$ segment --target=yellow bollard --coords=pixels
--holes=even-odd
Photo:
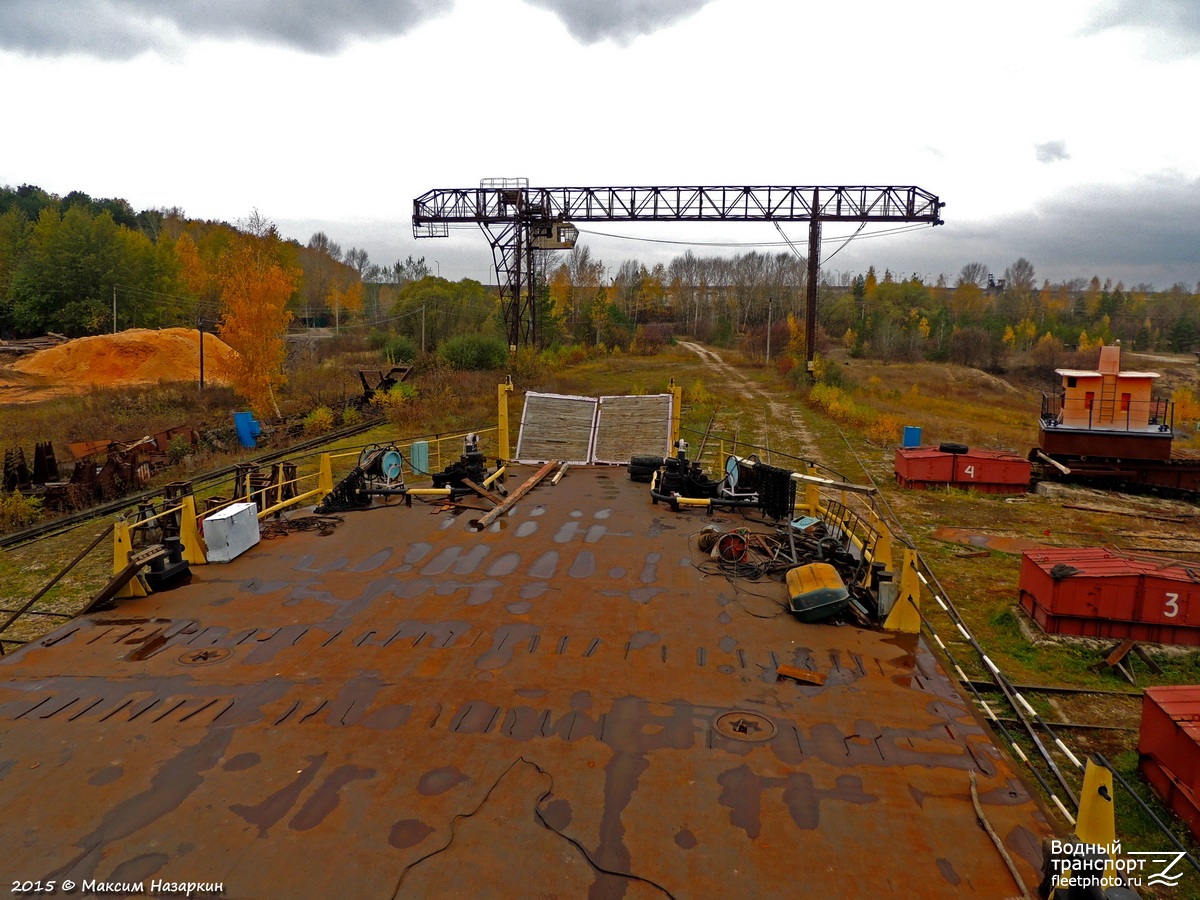
[[[880,521],[878,529],[879,536],[876,543],[872,561],[882,563],[887,571],[891,571],[893,566],[892,535],[884,522]]]
[[[318,489],[320,493],[320,498],[322,499],[333,490],[331,458],[329,453],[322,453],[320,459],[320,464],[318,482]]]
[[[1113,774],[1110,770],[1094,763],[1089,757],[1086,762],[1075,833],[1079,840],[1087,844],[1108,849],[1109,862],[1103,876],[1110,879],[1118,874],[1115,867],[1111,850],[1117,846],[1116,841]]]
[[[129,524],[123,519],[119,519],[114,526],[114,551],[113,574],[120,574],[129,564],[129,557],[132,551],[131,537]],[[139,577],[135,576],[114,596],[118,598],[136,598],[148,596],[148,592],[142,583]]]
[[[508,395],[514,390],[510,375],[504,383],[497,385],[498,417],[498,451],[499,459],[506,463],[511,460],[509,425]]]
[[[182,498],[180,514],[180,536],[183,550],[182,555],[183,559],[190,564],[207,564],[206,549],[198,526],[194,495],[187,495]]]
[[[887,630],[913,634],[919,633],[921,621],[919,612],[920,592],[920,581],[918,576],[916,551],[906,547],[903,553],[898,598],[883,627]]]
[[[682,387],[675,384],[673,377],[669,385],[669,390],[672,397],[670,436],[670,445],[672,452],[680,438],[680,425],[683,394]]]

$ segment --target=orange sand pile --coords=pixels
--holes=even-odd
[[[42,376],[59,383],[106,385],[149,384],[163,382],[199,381],[199,333],[196,329],[170,328],[161,330],[131,329],[119,333],[77,339],[30,355],[16,362],[12,368],[23,373]],[[217,384],[228,384],[225,373],[238,354],[215,335],[206,334],[204,338],[205,380]]]

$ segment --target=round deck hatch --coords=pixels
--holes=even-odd
[[[213,647],[193,650],[182,653],[177,659],[177,662],[183,665],[194,666],[210,665],[221,661],[231,656],[231,652],[228,648]]]
[[[732,711],[719,715],[713,722],[714,729],[723,736],[736,740],[748,742],[763,742],[773,737],[777,731],[775,724],[768,718],[758,713],[746,711]]]

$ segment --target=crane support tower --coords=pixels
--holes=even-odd
[[[504,318],[510,349],[537,342],[537,329],[533,266],[534,249],[572,249],[579,234],[575,222],[689,221],[809,222],[809,239],[806,317],[806,363],[810,374],[815,351],[817,288],[819,278],[821,227],[822,222],[875,222],[944,224],[939,213],[945,204],[932,194],[916,186],[690,186],[530,188],[527,179],[483,179],[478,188],[434,189],[414,199],[413,228],[415,237],[446,237],[451,225],[477,224],[489,238],[496,268]]]

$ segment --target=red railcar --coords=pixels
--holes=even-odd
[[[1154,790],[1170,808],[1188,824],[1194,836],[1200,839],[1200,803],[1196,800],[1200,792],[1200,686],[1184,685],[1149,688],[1145,691],[1139,740],[1140,769]]]
[[[1020,605],[1048,633],[1195,645],[1200,645],[1200,577],[1195,569],[1178,561],[1102,548],[1051,548],[1024,552],[1020,577]]]
[[[895,475],[900,486],[916,489],[926,489],[932,487],[949,487],[968,488],[986,493],[1023,493],[1028,491],[1032,464],[1026,459],[1008,452],[970,449],[963,452],[947,452],[934,448],[897,448],[895,460]]]

